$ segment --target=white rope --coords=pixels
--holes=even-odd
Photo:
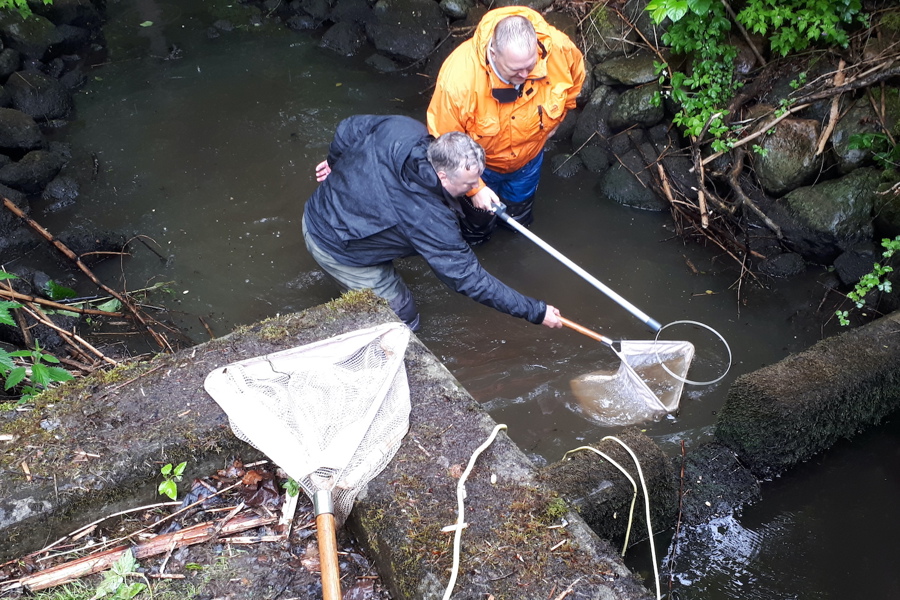
[[[618,443],[630,454],[637,469],[644,496],[645,504],[645,515],[651,551],[651,557],[653,565],[655,578],[657,600],[661,600],[661,595],[660,580],[651,521],[649,496],[639,460],[631,448],[617,437],[613,436],[606,436],[600,440],[602,441],[609,439]]]
[[[637,494],[637,486],[635,481],[631,475],[620,465],[613,459],[609,456],[595,448],[588,446],[583,446],[567,451],[563,457],[563,461],[572,453],[582,450],[592,451],[608,461],[618,469],[629,480],[633,487],[633,495],[629,513],[628,523],[626,531],[626,535],[621,554],[624,556],[627,549],[633,522],[633,517]]]
[[[460,558],[460,547],[462,530],[465,526],[464,517],[465,482],[474,466],[476,459],[492,442],[501,429],[507,429],[506,424],[498,424],[484,443],[476,449],[470,458],[468,465],[466,469],[461,476],[457,486],[458,516],[456,524],[444,528],[444,531],[455,530],[454,539],[454,546],[453,563],[450,580],[448,584],[442,600],[449,600],[455,585],[458,573]]]
[[[646,484],[638,458],[629,446],[614,436],[605,436],[600,442],[608,439],[617,442],[629,453],[637,469],[645,501],[645,513],[655,578],[656,596],[657,600],[661,600],[660,580],[656,555],[654,538],[651,521],[649,497]],[[625,548],[627,546],[631,528],[634,505],[637,490],[634,479],[613,459],[596,449],[588,446],[584,446],[566,452],[563,459],[571,453],[580,450],[591,450],[607,460],[622,472],[629,479],[634,489],[634,495],[632,501],[625,541]],[[622,555],[626,552],[623,548]]]

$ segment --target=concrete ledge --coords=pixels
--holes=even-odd
[[[771,478],[827,449],[841,438],[850,438],[861,430],[878,423],[888,414],[900,408],[900,313],[896,312],[867,325],[819,342],[808,350],[791,356],[778,363],[739,377],[731,387],[716,426],[716,437],[736,453],[740,459],[758,478]]]
[[[17,554],[42,547],[56,522],[62,535],[71,531],[70,519],[82,524],[84,511],[119,497],[126,503],[139,486],[155,483],[162,463],[190,460],[189,470],[205,460],[220,460],[235,451],[248,455],[253,451],[233,436],[224,413],[202,388],[207,373],[224,364],[301,345],[396,319],[384,303],[370,294],[357,293],[304,312],[270,319],[195,348],[68,383],[39,398],[34,410],[2,421],[0,431],[17,437],[0,445],[0,467],[6,472],[0,482],[0,535],[18,545],[3,544],[0,553]],[[452,535],[439,531],[456,521],[458,475],[496,424],[428,350],[414,337],[405,356],[412,397],[411,429],[395,459],[358,500],[350,520],[361,542],[370,547],[378,570],[398,599],[440,598],[450,575]],[[454,598],[555,598],[571,586],[567,598],[649,599],[649,592],[634,578],[608,543],[601,541],[538,475],[536,469],[504,433],[481,455],[468,481],[462,563]],[[32,479],[27,480],[20,464],[27,463]],[[253,597],[251,581],[245,597]]]

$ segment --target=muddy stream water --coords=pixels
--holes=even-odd
[[[151,237],[163,258],[138,243],[125,261],[111,260],[95,270],[104,280],[136,289],[161,281],[171,282],[181,326],[197,343],[209,338],[200,316],[217,336],[262,318],[314,306],[335,297],[337,288],[322,276],[303,246],[299,227],[303,204],[314,188],[313,166],[324,157],[338,121],[355,113],[400,113],[423,119],[430,81],[412,71],[399,75],[379,75],[359,58],[342,58],[318,47],[317,36],[270,25],[207,36],[214,19],[198,0],[191,1],[110,3],[108,62],[91,72],[89,84],[77,93],[75,120],[54,136],[71,144],[86,168],[79,174],[81,194],[75,206],[53,212],[37,204],[34,216],[52,231],[87,221],[102,229]],[[819,306],[824,294],[821,269],[789,282],[764,281],[765,289],[745,279],[738,290],[739,266],[724,253],[676,238],[670,216],[621,207],[597,195],[591,174],[562,179],[550,173],[546,160],[533,231],[662,324],[689,318],[719,330],[731,346],[734,361],[728,376],[713,386],[686,386],[678,415],[641,426],[667,451],[677,456],[682,439],[688,448],[711,438],[715,417],[733,378],[806,348],[835,329]],[[679,559],[677,580],[680,598],[898,598],[900,589],[893,548],[900,531],[891,502],[900,492],[900,429],[895,420],[764,486],[762,503],[745,509],[739,519],[720,525],[721,551]],[[571,388],[572,379],[616,363],[607,347],[570,330],[548,330],[494,311],[446,289],[419,258],[401,262],[401,269],[419,303],[423,320],[418,336],[531,457],[538,461],[557,461],[566,450],[619,431],[587,418]],[[487,269],[511,286],[559,307],[566,317],[616,339],[653,340],[652,331],[524,237],[504,231],[476,252]],[[726,362],[724,347],[699,333],[693,379],[713,379]],[[647,543],[629,550],[634,569],[650,574]],[[664,555],[670,532],[656,540]],[[92,174],[93,153],[100,168]]]

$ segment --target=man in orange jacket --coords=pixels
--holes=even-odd
[[[492,205],[500,200],[507,205],[507,213],[527,227],[533,220],[533,202],[539,179],[544,145],[563,120],[568,110],[574,108],[585,77],[583,54],[565,34],[548,24],[538,12],[522,6],[510,6],[489,11],[481,20],[473,36],[454,50],[442,65],[427,113],[427,123],[430,134],[436,136],[452,131],[466,132],[486,150],[486,165],[480,183],[462,204],[466,214],[460,221],[465,239],[473,245],[487,240],[496,226]]]

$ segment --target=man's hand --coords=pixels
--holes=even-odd
[[[544,318],[542,325],[552,328],[560,328],[564,326],[560,318],[560,311],[556,308],[550,305],[547,305]]]
[[[493,206],[500,203],[499,197],[488,187],[486,186],[472,196],[470,198],[474,207],[483,210],[493,212]]]
[[[317,182],[321,182],[325,180],[331,172],[331,168],[328,164],[327,160],[320,162],[316,167],[315,174]]]

